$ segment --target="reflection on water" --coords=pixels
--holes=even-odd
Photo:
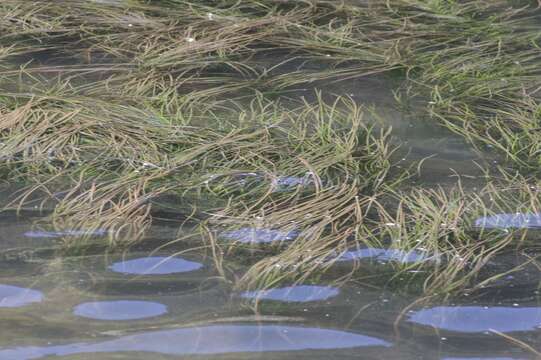
[[[119,300],[117,301],[109,301],[89,302],[77,305],[74,309],[73,313],[78,316],[100,320],[128,320],[139,319],[157,316],[167,313],[167,307],[164,305],[156,302],[142,301]]]
[[[431,326],[439,329],[467,333],[479,333],[494,330],[501,332],[506,332],[529,331],[536,330],[541,328],[541,307],[500,307],[464,306],[446,307],[448,306],[440,306],[417,311],[409,317],[409,321],[419,324]]]
[[[286,302],[305,302],[326,300],[339,294],[339,290],[335,288],[326,286],[299,285],[295,286],[257,291],[250,291],[242,293],[241,296],[244,298],[263,300],[272,300]]]
[[[295,230],[292,230],[288,232],[279,230],[260,228],[262,229],[245,227],[237,230],[228,231],[221,234],[222,237],[229,240],[237,241],[243,243],[268,243],[278,241],[288,241],[293,240],[299,235],[299,231]]]
[[[401,250],[393,249],[369,248],[348,251],[338,257],[337,261],[350,261],[366,259],[383,262],[388,261],[394,261],[404,263],[411,263],[427,261],[431,258],[426,254],[422,252],[414,250],[407,252]]]
[[[281,176],[276,178],[272,180],[272,185],[275,191],[285,191],[292,190],[299,186],[308,186],[313,184],[313,180],[308,176],[301,177],[295,176]]]
[[[43,295],[40,291],[8,285],[0,284],[0,307],[18,307],[30,304],[31,303],[41,302],[43,299]]]
[[[145,258],[140,258],[122,261],[114,263],[110,267],[111,270],[119,273],[145,275],[161,275],[194,271],[202,268],[204,266],[200,263],[191,261],[176,257],[143,257]]]
[[[272,314],[262,313],[257,316],[294,316],[299,326],[269,325],[225,325],[223,318],[253,315],[239,299],[209,280],[211,275],[201,271],[203,264],[176,257],[136,257],[114,263],[106,271],[102,262],[84,268],[76,255],[73,259],[74,266],[69,268],[70,282],[54,282],[63,276],[54,261],[43,263],[44,273],[21,280],[26,284],[51,279],[50,285],[40,283],[39,288],[46,289],[47,299],[43,304],[17,309],[10,308],[42,301],[43,295],[37,291],[0,284],[0,304],[3,320],[0,330],[0,360],[19,360],[93,353],[142,352],[145,359],[154,359],[153,353],[182,357],[190,355],[284,351],[352,349],[350,358],[364,358],[368,349],[357,349],[361,347],[392,347],[395,353],[365,358],[401,360],[420,359],[480,359],[505,360],[507,353],[496,353],[480,344],[475,350],[429,356],[435,347],[431,344],[426,347],[414,337],[412,344],[383,341],[393,336],[393,322],[406,306],[417,299],[413,296],[400,303],[386,293],[375,300],[367,293],[376,291],[362,286],[363,279],[343,289],[340,298],[338,288],[303,285],[242,293],[241,297],[286,302],[274,305]],[[485,175],[475,161],[478,155],[463,140],[428,121],[417,121],[415,116],[405,117],[391,106],[395,101],[387,78],[374,76],[339,82],[319,82],[319,88],[326,89],[322,95],[345,94],[360,102],[376,105],[384,126],[391,126],[402,147],[396,154],[414,160],[436,155],[423,163],[421,178],[424,184],[454,182],[455,174]],[[492,329],[503,331],[533,331],[532,339],[537,335],[540,316],[536,307],[516,308],[490,308],[473,307],[436,307],[419,311],[410,317],[410,322],[458,332],[472,343],[477,344],[476,333]],[[368,266],[376,262],[412,263],[435,260],[434,255],[415,250],[407,252],[394,249],[369,248],[349,251],[339,256],[340,266],[350,267],[353,260],[367,260]],[[242,173],[234,176],[231,186],[248,186],[253,182],[265,181],[273,191],[293,191],[302,186],[314,186],[314,181],[308,174],[297,176]],[[221,233],[222,239],[244,243],[267,243],[296,240],[301,231],[246,227]],[[541,214],[502,214],[477,220],[475,226],[494,227],[541,227]],[[99,236],[107,235],[104,231],[67,230],[61,231],[31,231],[31,227],[25,227],[24,237],[37,240],[41,246],[49,239],[90,235]],[[223,266],[229,278],[242,278],[245,260],[225,255]],[[287,97],[312,102],[317,93],[312,88],[290,92]],[[221,321],[223,325],[182,328],[171,328],[180,324],[206,321],[209,317]],[[89,0],[95,4],[116,5],[146,3],[126,0]],[[21,247],[9,232],[1,245],[7,248]],[[332,307],[322,302],[300,307],[285,303],[320,301],[333,298]],[[83,317],[99,320],[124,320],[148,318],[137,322],[137,333],[130,321],[89,321]],[[106,296],[132,300],[87,302]],[[293,354],[301,358],[317,359],[313,352]],[[123,274],[152,275],[139,278],[115,274],[110,271]],[[268,69],[281,62],[270,56]],[[260,355],[262,359],[277,359],[277,354]],[[322,359],[334,359],[334,353],[324,353]],[[106,334],[111,337],[96,339],[94,334]],[[349,328],[348,332],[321,328]],[[369,321],[356,321],[361,313]],[[148,239],[150,245],[161,245],[154,239]],[[20,267],[18,277],[28,275]],[[10,328],[18,329],[16,335],[10,335]],[[117,357],[132,358],[132,354],[124,354]],[[86,355],[92,360],[100,355]],[[467,358],[464,354],[482,355]],[[0,263],[11,268],[13,263]],[[176,229],[167,235],[176,236]]]
[[[445,358],[440,359],[443,360],[523,360],[518,358],[502,357],[447,357]]]
[[[24,233],[24,236],[32,238],[57,238],[69,236],[75,237],[88,236],[103,236],[107,234],[107,230],[101,230],[75,230],[53,231],[32,230]]]
[[[49,356],[62,356],[85,353],[148,352],[172,355],[207,354],[218,354],[252,352],[294,351],[307,350],[340,349],[372,346],[391,347],[389,342],[376,338],[343,331],[291,326],[261,325],[217,325],[210,326],[148,332],[120,337],[114,340],[92,343],[78,343],[63,345],[39,347],[33,346],[0,350],[0,359],[17,359],[22,360],[37,359]]]
[[[523,213],[505,214],[506,213],[485,217],[480,218],[475,221],[475,227],[490,228],[541,228],[541,214],[533,213]]]

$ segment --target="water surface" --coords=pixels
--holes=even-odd
[[[99,320],[130,320],[146,318],[162,315],[167,313],[167,308],[165,305],[154,302],[145,301],[123,300],[117,300],[111,301],[88,302],[77,305],[72,312],[77,316]]]
[[[24,347],[0,350],[0,359],[16,358],[22,360],[43,358],[49,356],[62,356],[86,353],[106,353],[139,352],[158,353],[172,355],[198,355],[211,354],[281,352],[286,351],[319,350],[370,347],[388,347],[392,345],[384,340],[349,332],[325,329],[269,325],[265,326],[241,325],[220,325],[149,332],[120,337],[113,340],[91,343],[79,343],[42,347]]]
[[[6,308],[15,307],[19,307],[27,305],[33,303],[42,302],[44,295],[39,291],[10,285],[0,284],[0,307],[8,307]]]
[[[152,256],[150,257],[146,257],[120,261],[113,264],[109,267],[112,271],[127,274],[150,275],[161,275],[179,273],[195,271],[200,269],[204,266],[200,263],[187,260],[177,257],[164,257]]]
[[[306,302],[327,300],[328,299],[337,296],[339,293],[339,289],[327,286],[303,285],[297,285],[288,287],[268,289],[268,290],[253,291],[243,292],[240,297],[259,300],[269,300],[285,302]]]

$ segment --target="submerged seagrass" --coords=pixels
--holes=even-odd
[[[1,179],[28,185],[6,208],[19,208],[35,195],[55,205],[48,219],[66,247],[81,247],[97,241],[91,234],[106,234],[110,247],[125,246],[142,239],[158,213],[166,213],[184,222],[193,221],[205,240],[192,246],[209,248],[222,278],[251,290],[305,282],[328,272],[337,283],[371,271],[355,260],[345,275],[332,269],[345,265],[335,256],[356,249],[372,248],[404,254],[424,254],[410,261],[391,261],[376,272],[394,287],[401,276],[410,276],[412,287],[427,294],[443,294],[481,288],[513,269],[483,277],[482,267],[497,254],[514,248],[530,251],[538,246],[523,229],[492,229],[474,221],[509,213],[538,213],[541,206],[537,177],[541,139],[540,68],[540,12],[535,2],[412,0],[342,2],[324,1],[186,1],[182,0],[93,2],[78,0],[66,5],[59,2],[4,0],[0,6],[0,159]],[[461,184],[429,189],[407,180],[423,163],[406,165],[389,126],[377,120],[384,115],[347,92],[335,94],[325,90],[330,82],[361,81],[376,76],[391,84],[397,107],[428,122],[435,121],[467,139],[481,150],[497,151],[503,164],[497,171],[489,168],[474,189]],[[220,265],[225,257],[240,258],[251,266],[242,277],[231,279]],[[190,236],[177,240],[192,244]]]

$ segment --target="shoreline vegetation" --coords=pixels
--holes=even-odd
[[[364,281],[434,296],[470,293],[537,261],[539,224],[528,226],[541,218],[541,199],[538,176],[541,159],[541,10],[537,1],[470,0],[308,1],[187,1],[179,0],[57,1],[3,0],[0,6],[0,174],[5,184],[23,183],[25,187],[5,209],[22,209],[31,198],[55,203],[46,221],[57,231],[71,229],[107,232],[108,246],[126,248],[141,239],[152,224],[153,214],[163,209],[200,228],[199,244],[189,236],[175,241],[208,248],[219,269],[224,257],[240,258],[252,266],[242,278],[232,280],[222,268],[220,274],[238,288],[259,289],[294,283],[306,283],[326,275],[336,282]],[[324,85],[375,77],[391,83],[397,109],[462,136],[481,153],[496,153],[503,159],[498,166],[480,164],[485,174],[474,189],[457,181],[453,187],[427,187],[411,181],[424,162],[397,165],[401,146],[391,141],[392,129],[377,123],[378,107],[360,103],[347,93],[329,98]],[[391,249],[399,254],[426,254],[411,262],[396,257],[374,270],[355,260],[347,270],[340,270],[340,256],[355,248]],[[525,263],[497,274],[485,272],[485,265],[499,255],[519,251],[528,255]],[[61,242],[64,247],[84,247],[89,238],[64,236]],[[253,244],[245,236],[263,236],[271,244]],[[496,217],[504,214],[518,214],[511,225]],[[308,88],[310,97],[298,97],[298,88]],[[251,256],[251,249],[262,247],[264,256]],[[238,234],[238,241],[229,240],[222,234]]]

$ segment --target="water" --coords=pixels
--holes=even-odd
[[[528,228],[537,229],[541,228],[541,214],[533,213],[529,213],[525,214],[521,213],[508,214],[504,213],[480,218],[475,221],[475,226],[483,228],[492,229],[524,228]]]
[[[192,234],[194,243],[160,247],[178,237],[178,226],[155,225],[142,245],[120,252],[108,252],[101,248],[72,253],[61,251],[58,241],[64,239],[75,240],[89,232],[84,229],[50,230],[48,226],[36,227],[33,222],[43,215],[33,207],[42,203],[33,204],[19,216],[7,212],[0,215],[0,360],[65,359],[306,359],[475,360],[534,359],[530,352],[500,336],[499,331],[541,349],[541,307],[538,290],[540,270],[533,265],[495,283],[478,297],[468,297],[409,308],[419,297],[396,288],[376,287],[364,278],[339,287],[324,276],[309,283],[282,285],[261,291],[240,291],[221,279],[223,268],[230,278],[241,278],[250,259],[226,256],[220,270],[207,249],[187,251],[203,243],[188,227],[180,229],[184,235]],[[379,127],[392,126],[393,144],[403,146],[395,154],[396,166],[406,166],[427,156],[416,183],[425,186],[455,184],[457,175],[464,176],[464,186],[475,187],[483,173],[477,163],[494,163],[500,159],[480,155],[460,138],[435,125],[393,109],[394,101],[388,80],[374,76],[334,83],[314,82],[304,88],[289,89],[282,101],[296,103],[300,96],[312,102],[316,89],[325,89],[324,98],[331,99],[338,95],[347,95],[359,102],[375,106],[380,114]],[[364,271],[384,272],[387,265],[408,265],[414,262],[439,263],[431,255],[416,250],[408,252],[382,248],[365,248],[338,254],[338,266],[349,271],[362,261]],[[239,229],[218,233],[224,243],[258,244],[262,249],[280,242],[285,246],[299,236],[300,230],[281,231],[268,227]],[[539,214],[502,214],[476,220],[476,226],[490,228],[539,227]],[[276,174],[268,181],[272,191],[287,191],[314,185],[309,176]],[[484,266],[487,273],[501,273],[522,262],[514,256],[508,255],[494,258]],[[242,187],[261,175],[253,173],[243,173],[231,182]],[[91,0],[98,6],[121,6],[124,0]],[[0,204],[5,204],[13,189],[7,188],[0,193]],[[175,210],[164,198],[163,217]],[[59,62],[44,55],[39,64],[53,65]],[[90,235],[102,240],[108,234],[98,229]],[[273,66],[280,61],[267,59]]]
[[[6,285],[0,284],[0,307],[9,307],[7,308],[24,306],[36,302],[41,302],[43,298],[43,294],[39,291],[34,290],[10,285]]]
[[[394,249],[368,248],[360,249],[348,251],[338,256],[337,261],[354,261],[367,260],[367,261],[383,263],[388,262],[411,263],[423,262],[428,261],[433,259],[425,253],[415,250],[407,252],[405,251]]]
[[[148,352],[175,355],[185,355],[243,353],[256,353],[313,350],[342,349],[351,349],[363,347],[388,347],[392,345],[380,339],[342,331],[288,326],[264,325],[218,325],[141,333],[117,338],[117,339],[90,344],[82,343],[45,347],[34,347],[0,350],[0,358],[37,359],[52,355],[60,356],[83,353],[93,353]]]
[[[300,302],[323,301],[338,295],[340,291],[336,288],[325,286],[303,285],[296,285],[294,286],[279,288],[275,288],[267,290],[253,291],[245,292],[241,294],[241,297],[250,299],[261,300],[271,300],[285,302]]]
[[[488,306],[467,306],[445,307],[436,307],[420,310],[408,317],[408,321],[415,323],[433,327],[438,329],[456,332],[469,333],[487,333],[494,331],[507,333],[514,332],[524,332],[533,331],[541,329],[541,307],[521,307],[516,303],[516,307]]]
[[[139,258],[128,260],[123,260],[115,263],[110,266],[111,271],[128,274],[151,275],[158,275],[171,274],[194,271],[203,267],[203,265],[199,263],[175,257],[164,257],[151,256],[147,257]]]
[[[66,238],[72,241],[89,232],[84,229],[50,230],[47,224],[33,225],[43,215],[30,205],[20,216],[7,212],[0,215],[0,318],[0,360],[49,359],[229,359],[388,359],[393,360],[442,359],[534,359],[532,354],[497,334],[502,331],[536,348],[541,348],[541,311],[538,288],[540,270],[532,266],[487,288],[481,298],[466,297],[458,301],[406,308],[419,298],[398,289],[379,289],[360,281],[337,287],[324,276],[317,282],[276,287],[262,291],[238,291],[222,280],[210,253],[205,250],[187,251],[202,244],[196,233],[192,234],[195,242],[157,248],[178,237],[178,223],[154,225],[143,245],[118,253],[109,253],[100,248],[70,255],[60,251],[58,240]],[[407,144],[397,156],[404,166],[411,160],[434,156],[424,165],[420,180],[424,185],[453,183],[455,174],[479,176],[478,155],[458,138],[435,127],[387,110],[386,125],[392,125],[396,140]],[[407,252],[383,248],[359,248],[338,255],[337,267],[348,272],[362,261],[364,271],[385,272],[385,266],[406,265],[416,262],[438,264],[439,259],[418,250]],[[299,230],[281,231],[268,227],[239,229],[219,232],[219,239],[225,243],[257,244],[261,248],[279,243],[286,245],[300,235]],[[391,95],[378,80],[343,84],[336,87],[383,108]],[[535,226],[538,215],[503,214],[495,217],[477,219],[476,226],[501,228]],[[280,191],[312,184],[306,178],[281,175],[268,184]],[[248,268],[247,259],[226,256],[222,265],[232,278],[240,278]],[[487,273],[501,273],[521,262],[512,256],[491,259],[485,266]],[[157,216],[167,217],[175,208],[164,199],[164,211]],[[98,229],[89,234],[99,240],[108,235]],[[184,226],[180,233],[187,236],[192,230]],[[14,192],[7,188],[3,196]],[[0,203],[8,202],[0,195]]]
[[[73,313],[77,316],[98,320],[131,320],[159,316],[167,313],[167,307],[158,303],[145,301],[125,300],[116,300],[112,301],[91,302],[79,304],[75,307]]]
[[[225,239],[242,243],[268,243],[294,240],[298,236],[299,232],[295,230],[293,230],[286,232],[274,229],[260,228],[241,228],[241,229],[224,232],[220,235]]]
[[[32,256],[4,258],[0,264],[0,314],[3,324],[0,330],[0,359],[109,359],[113,358],[146,359],[198,358],[274,359],[532,359],[531,354],[501,337],[496,332],[508,334],[533,346],[540,346],[541,309],[538,299],[536,273],[529,274],[531,281],[520,275],[487,289],[485,297],[465,298],[455,303],[436,303],[428,306],[405,309],[417,298],[413,295],[351,283],[339,288],[329,285],[323,277],[320,282],[278,287],[262,291],[239,292],[218,279],[214,261],[205,251],[186,251],[189,245],[176,244],[158,251],[153,250],[176,236],[176,228],[157,224],[150,233],[164,235],[147,241],[144,245],[119,253],[87,250],[84,254],[58,256],[51,238],[42,238],[48,249],[43,248]],[[359,249],[346,254],[340,266],[354,266],[351,260],[368,256],[381,261],[407,261],[414,257],[424,258],[422,253],[396,257],[394,252],[383,249]],[[35,241],[23,235],[33,229],[30,215],[19,219],[7,213],[0,221],[5,230],[2,236]],[[239,276],[247,269],[241,259],[229,258],[224,265]],[[0,249],[14,251],[10,243],[0,245]],[[365,266],[383,266],[369,261]],[[254,312],[254,299],[259,306]],[[400,316],[401,320],[396,327],[395,322]]]

